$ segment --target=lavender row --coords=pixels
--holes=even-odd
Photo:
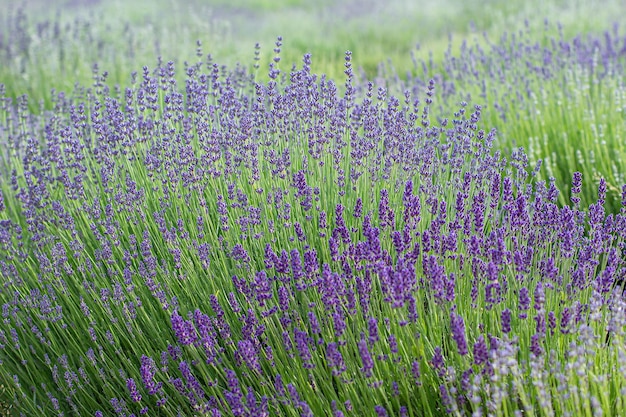
[[[105,75],[94,68],[94,86],[55,96],[53,110],[40,115],[30,114],[26,96],[15,104],[4,97],[0,119],[3,150],[0,210],[0,250],[2,321],[0,329],[2,371],[10,380],[16,406],[24,415],[357,415],[493,415],[510,414],[573,415],[581,407],[617,414],[622,407],[620,378],[624,378],[624,305],[618,280],[624,275],[625,212],[606,214],[607,184],[600,179],[596,201],[588,208],[580,207],[581,173],[573,173],[570,204],[557,204],[559,193],[554,181],[541,181],[520,149],[508,159],[491,150],[498,134],[480,129],[483,107],[462,103],[454,113],[436,112],[437,82],[395,97],[370,83],[361,91],[354,82],[350,52],[346,54],[344,87],[311,73],[308,54],[301,69],[280,70],[280,38],[266,84],[257,83],[244,69],[229,70],[202,61],[185,67],[185,85],[178,85],[173,62],[142,70],[127,88],[108,88]],[[626,205],[626,188],[622,187],[622,205]]]
[[[538,176],[547,181],[553,176],[563,193],[559,198],[559,204],[569,203],[571,172],[582,171],[588,178],[580,196],[585,207],[593,203],[600,178],[604,178],[608,189],[607,210],[616,214],[621,208],[621,184],[625,183],[624,171],[626,150],[621,139],[624,134],[623,114],[626,108],[625,88],[622,76],[626,62],[626,38],[617,23],[602,33],[583,33],[568,39],[561,24],[554,25],[546,20],[543,31],[533,30],[528,21],[523,31],[505,33],[495,40],[486,34],[462,41],[458,51],[449,46],[442,61],[414,57],[414,68],[405,74],[396,72],[393,68],[381,68],[381,84],[397,91],[409,90],[415,92],[425,88],[429,80],[434,78],[440,86],[438,96],[441,108],[450,109],[461,100],[484,103],[483,114],[484,126],[497,127],[501,139],[495,146],[507,156],[512,148],[523,147],[532,165],[542,160],[544,167]]]

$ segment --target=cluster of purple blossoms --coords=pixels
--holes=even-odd
[[[279,68],[282,40],[278,39],[265,85],[239,67],[229,72],[207,57],[186,66],[184,88],[178,84],[173,63],[160,61],[152,72],[146,67],[126,90],[111,89],[95,67],[93,88],[55,94],[53,112],[31,115],[25,97],[12,104],[1,87],[0,140],[12,157],[0,153],[0,172],[8,179],[0,185],[1,364],[12,376],[18,402],[32,412],[106,414],[94,406],[115,414],[300,415],[367,413],[383,416],[429,414],[442,410],[495,414],[506,397],[518,398],[519,384],[548,379],[567,380],[567,371],[547,367],[556,346],[573,346],[559,367],[594,366],[589,356],[599,353],[608,364],[626,363],[616,349],[603,349],[598,340],[623,342],[625,323],[618,284],[625,265],[626,211],[606,213],[612,185],[598,178],[598,200],[586,210],[582,207],[583,175],[573,172],[570,202],[559,203],[555,180],[541,181],[538,167],[529,175],[528,157],[516,148],[507,160],[491,150],[497,134],[482,129],[486,106],[463,104],[452,113],[434,115],[439,92],[448,99],[456,89],[451,78],[409,79],[398,99],[391,89],[356,82],[349,52],[345,58],[345,92],[332,80],[310,73],[310,57],[288,74]],[[450,74],[484,65],[475,51],[448,69]],[[506,407],[525,407],[524,401],[514,401]],[[72,347],[59,356],[61,342]],[[538,402],[548,394],[537,389]]]

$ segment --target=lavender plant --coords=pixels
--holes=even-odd
[[[14,103],[2,87],[1,128],[0,242],[2,324],[0,330],[2,382],[15,394],[7,399],[22,415],[352,415],[572,415],[623,412],[624,350],[624,301],[613,288],[624,272],[625,212],[606,214],[607,182],[600,179],[596,201],[588,208],[580,207],[581,174],[573,172],[571,204],[557,205],[558,187],[528,172],[528,157],[520,150],[507,160],[492,149],[499,134],[480,129],[484,106],[462,102],[452,114],[436,106],[438,84],[433,79],[422,90],[395,96],[369,82],[362,89],[355,83],[350,52],[345,55],[345,86],[311,72],[311,57],[305,54],[301,68],[282,70],[280,38],[264,84],[242,69],[230,71],[203,59],[184,68],[184,86],[178,83],[174,63],[160,61],[154,69],[144,68],[126,88],[110,89],[103,74],[95,72],[91,88],[77,87],[72,94],[54,93],[52,111],[32,114],[25,96]]]
[[[622,77],[626,50],[624,46],[625,39],[617,25],[600,35],[588,34],[565,38],[563,25],[552,26],[547,21],[540,37],[534,34],[528,21],[524,30],[505,33],[496,42],[486,38],[476,40],[472,45],[464,40],[457,55],[449,46],[442,63],[416,59],[413,75],[409,74],[406,82],[390,74],[403,89],[420,90],[432,76],[440,82],[439,97],[447,108],[460,100],[479,100],[487,105],[483,108],[484,126],[496,127],[501,136],[495,146],[507,156],[518,147],[524,148],[532,168],[541,161],[544,169],[538,175],[547,182],[554,177],[563,193],[559,196],[560,204],[568,203],[571,196],[569,182],[572,172],[583,172],[586,177],[581,196],[583,206],[587,207],[594,202],[600,179],[605,178],[608,190],[607,210],[616,214],[621,208],[621,186],[624,182],[624,157],[626,150],[621,139],[624,133],[624,85]],[[389,83],[391,89],[396,83]]]
[[[0,82],[5,84],[10,98],[29,93],[31,110],[37,111],[42,100],[46,109],[50,109],[49,90],[71,91],[76,81],[85,86],[91,82],[91,69],[95,63],[109,72],[109,80],[124,86],[129,84],[129,72],[153,61],[158,54],[173,60],[178,67],[194,60],[193,42],[200,39],[219,63],[233,67],[239,62],[250,63],[249,51],[257,42],[264,46],[272,44],[277,34],[282,34],[288,42],[281,54],[289,66],[299,62],[304,52],[311,52],[315,58],[313,72],[327,74],[334,79],[341,78],[343,54],[346,49],[354,51],[356,67],[363,68],[369,78],[375,77],[379,64],[390,61],[403,71],[411,66],[411,51],[417,43],[422,46],[416,55],[426,57],[431,50],[436,62],[442,62],[450,34],[456,49],[463,40],[483,31],[497,38],[502,32],[523,29],[523,21],[529,20],[534,39],[541,37],[541,22],[537,17],[558,16],[567,39],[582,33],[600,33],[622,13],[623,5],[619,0],[604,0],[597,2],[580,2],[563,7],[562,2],[554,0],[499,1],[449,0],[426,5],[398,0],[389,0],[383,4],[372,0],[365,1],[239,0],[188,1],[183,4],[172,0],[99,1],[93,0],[56,1],[52,0],[31,0],[20,2],[5,2],[0,8],[0,57],[4,64],[0,68]],[[272,59],[271,54],[261,54],[261,65],[266,66]],[[458,99],[449,110],[453,111]]]
[[[507,158],[520,147],[524,148],[531,168],[542,162],[538,177],[548,182],[553,178],[561,192],[557,199],[561,207],[572,197],[568,181],[573,171],[584,173],[585,179],[579,198],[585,208],[594,202],[600,178],[606,179],[608,194],[606,210],[614,214],[620,211],[625,149],[620,138],[623,134],[624,91],[622,79],[624,39],[617,26],[603,34],[581,35],[579,28],[567,21],[556,30],[546,23],[544,29],[532,18],[522,26],[505,23],[494,17],[504,14],[522,23],[527,17],[523,5],[513,4],[504,12],[493,8],[477,17],[465,2],[463,7],[449,6],[462,15],[455,26],[488,30],[490,34],[469,43],[464,35],[462,44],[453,37],[444,56],[421,60],[414,56],[415,66],[411,74],[396,74],[394,70],[382,66],[375,83],[400,97],[407,89],[414,95],[425,89],[430,78],[438,81],[437,100],[442,114],[453,114],[460,101],[484,104],[480,129],[498,129],[499,138],[495,146]],[[40,22],[18,7],[0,15],[6,22],[0,38],[0,55],[7,64],[0,69],[0,82],[4,82],[8,97],[16,98],[25,92],[30,96],[29,107],[34,112],[52,108],[54,95],[48,91],[72,91],[75,82],[87,83],[106,66],[108,85],[127,85],[131,82],[127,68],[136,68],[155,54],[166,53],[180,67],[194,60],[193,47],[186,53],[178,47],[200,36],[211,46],[211,52],[220,56],[225,50],[247,50],[248,45],[232,47],[232,34],[225,29],[228,25],[212,17],[213,13],[197,6],[193,14],[177,9],[168,15],[168,22],[160,22],[158,16],[145,16],[129,8],[126,14],[131,20],[123,22],[96,22],[92,16],[77,15],[73,20],[62,14]],[[412,19],[398,34],[376,35],[372,38],[387,40],[375,48],[373,40],[367,40],[367,54],[360,43],[370,35],[355,30],[366,26],[348,5],[342,5],[335,13],[343,18],[343,25],[329,24],[344,29],[332,37],[341,40],[341,47],[328,47],[327,36],[320,42],[299,23],[291,44],[298,47],[289,52],[289,63],[304,50],[316,50],[317,61],[327,63],[322,69],[336,76],[337,60],[347,44],[358,53],[358,66],[366,72],[354,86],[359,94],[366,94],[368,77],[386,56],[402,69],[409,66],[408,46],[415,42],[405,33],[415,33]],[[445,50],[442,27],[425,25],[428,30],[419,33],[419,40],[430,39],[425,45]],[[610,2],[601,6],[602,12],[594,15],[598,22],[584,21],[595,28],[607,25],[600,16],[613,10]],[[273,59],[256,49],[255,66]],[[413,16],[414,9],[398,11],[396,4],[390,4],[391,13]],[[499,24],[520,29],[500,36]],[[256,71],[256,82],[264,83],[271,78]],[[567,13],[589,15],[588,11],[574,8]],[[177,84],[184,85],[184,71],[178,71]],[[270,5],[258,1],[253,8],[267,9]],[[184,31],[173,31],[171,27],[187,27]],[[105,4],[101,15],[107,16]]]

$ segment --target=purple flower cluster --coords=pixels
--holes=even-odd
[[[205,57],[186,66],[184,88],[179,88],[174,64],[160,61],[152,72],[146,67],[126,90],[112,90],[95,67],[93,88],[55,94],[54,112],[32,115],[24,98],[0,108],[0,140],[14,156],[0,159],[7,181],[0,186],[1,362],[13,379],[17,400],[27,411],[52,413],[189,414],[250,416],[331,414],[432,415],[443,410],[481,415],[528,406],[518,392],[535,381],[537,404],[548,395],[545,382],[566,384],[573,365],[593,367],[592,353],[614,365],[620,360],[619,349],[601,351],[596,332],[623,343],[625,324],[618,286],[625,270],[626,212],[606,214],[611,184],[599,178],[597,201],[585,211],[582,204],[583,175],[573,172],[570,202],[559,203],[555,182],[538,179],[539,166],[529,175],[528,157],[518,148],[506,159],[491,149],[497,134],[481,129],[486,107],[464,103],[452,114],[434,115],[439,95],[449,97],[456,87],[443,79],[411,80],[399,98],[386,88],[358,84],[347,52],[345,92],[332,80],[310,73],[310,57],[289,73],[282,70],[279,38],[265,85],[241,68],[226,70]],[[463,50],[467,57],[446,70],[464,79],[483,55]],[[571,353],[553,362],[559,348],[572,345]]]

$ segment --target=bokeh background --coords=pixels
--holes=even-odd
[[[282,35],[281,65],[283,70],[300,61],[304,53],[312,53],[312,71],[332,77],[343,77],[343,58],[346,50],[352,51],[354,67],[364,71],[360,74],[373,79],[391,65],[400,76],[416,71],[415,58],[441,60],[450,47],[453,53],[464,42],[493,42],[506,32],[513,33],[522,29],[528,30],[537,40],[547,39],[546,18],[551,28],[560,23],[565,39],[580,33],[602,32],[616,22],[626,11],[624,1],[466,0],[419,1],[399,0],[380,1],[364,0],[213,0],[209,1],[141,0],[41,0],[19,1],[1,0],[0,5],[0,80],[14,96],[27,93],[34,98],[45,99],[50,88],[71,90],[75,82],[90,83],[94,63],[109,74],[109,82],[127,84],[132,70],[140,70],[143,65],[155,67],[157,55],[180,66],[186,61],[196,59],[196,42],[201,41],[204,54],[211,54],[217,63],[234,67],[237,63],[250,68],[254,65],[254,44],[259,43],[261,78],[274,55],[273,48],[277,37]]]

